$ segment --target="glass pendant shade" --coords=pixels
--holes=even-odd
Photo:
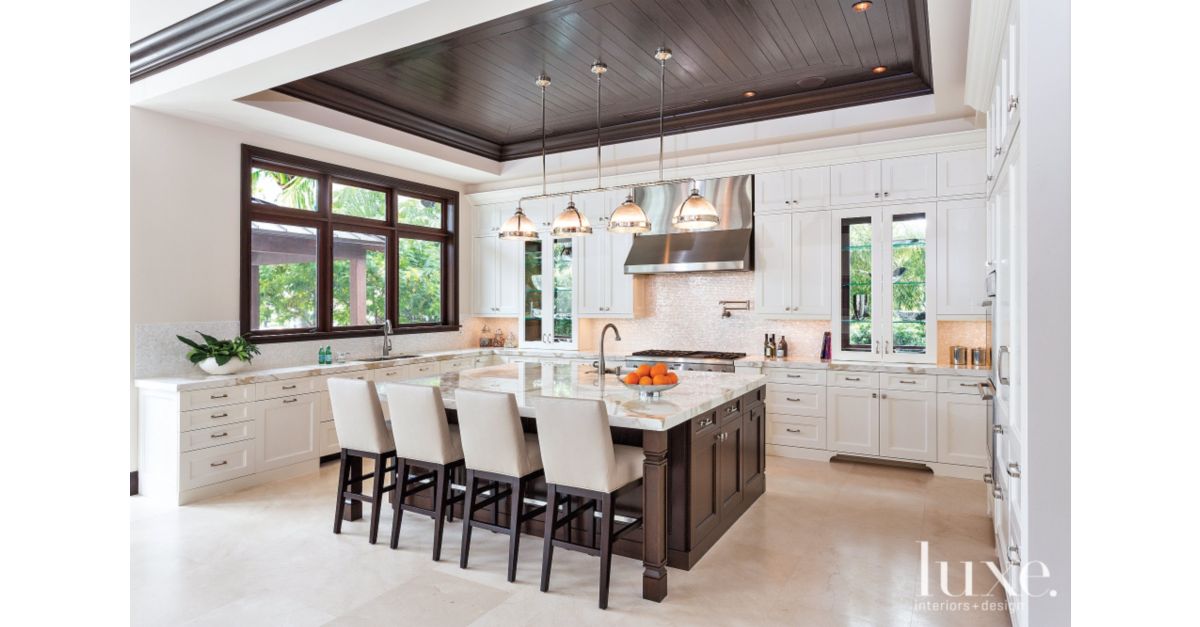
[[[565,210],[556,217],[552,227],[552,234],[556,237],[579,237],[593,233],[592,229],[585,215],[581,214],[571,200],[568,204]]]
[[[714,228],[719,222],[719,216],[714,206],[702,196],[697,188],[693,188],[690,195],[675,213],[672,219],[672,224],[677,228],[683,230],[702,230]]]
[[[505,240],[527,241],[540,239],[535,225],[524,213],[522,208],[518,207],[515,212],[503,225],[499,233],[499,238]]]
[[[643,209],[634,202],[632,195],[628,195],[624,202],[615,209],[608,222],[608,230],[612,232],[625,233],[648,233],[651,229],[651,224]]]

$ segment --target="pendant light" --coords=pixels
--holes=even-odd
[[[614,232],[633,233],[645,233],[650,231],[652,226],[644,210],[634,202],[632,193],[626,199],[613,213],[609,221],[609,230]],[[659,123],[659,181],[663,181],[664,137],[665,87],[665,62],[672,57],[671,49],[664,47],[660,47],[655,51],[654,58],[660,62],[660,100]]]
[[[525,214],[522,208],[518,206],[513,216],[504,223],[499,234],[499,239],[519,241],[532,241],[540,239],[536,226]],[[540,74],[535,81],[541,92],[542,126],[542,180],[543,184],[542,195],[546,196],[546,155],[545,146],[546,134],[545,115],[546,87],[552,82],[546,74]]]
[[[683,202],[672,218],[672,223],[676,228],[689,231],[711,229],[719,224],[719,214],[713,205],[700,194],[697,181],[693,181],[693,187],[688,198]]]
[[[585,216],[577,210],[571,198],[566,209],[556,218],[552,232],[555,236],[570,237],[578,237],[591,234],[593,230]],[[602,189],[602,155],[601,132],[601,82],[603,74],[607,71],[607,65],[596,60],[589,69],[596,77],[596,86],[597,160],[597,189]]]

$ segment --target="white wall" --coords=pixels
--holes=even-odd
[[[131,107],[131,299],[133,377],[194,373],[173,335],[198,329],[229,336],[239,332],[240,202],[240,146],[244,143],[395,177],[461,191],[461,184],[386,164],[255,133],[237,132]],[[263,356],[255,361],[263,367],[302,363],[315,355],[317,345],[330,342],[263,344]],[[467,332],[396,336],[395,350],[435,350],[460,347],[475,336]],[[379,344],[373,337],[336,342],[335,349],[363,354]],[[136,469],[136,407],[131,424],[131,469]],[[461,229],[470,232],[469,202],[464,196]],[[462,246],[462,267],[469,267],[469,246]],[[470,294],[465,275],[461,293],[464,298]]]

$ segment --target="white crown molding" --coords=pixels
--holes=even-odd
[[[982,149],[986,147],[986,130],[981,129],[806,151],[709,164],[664,168],[664,179],[693,178],[706,179],[863,161],[969,149]],[[521,198],[541,194],[541,183],[539,182],[504,189],[481,191],[465,194],[473,206],[499,203],[514,203]],[[605,186],[639,186],[657,179],[657,169],[643,172],[605,176]],[[595,178],[581,178],[550,183],[546,187],[549,194],[595,188]]]
[[[964,90],[964,103],[981,112],[986,112],[991,103],[992,91],[997,63],[1007,25],[1011,0],[972,0],[968,36],[967,63]]]

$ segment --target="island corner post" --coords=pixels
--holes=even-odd
[[[667,596],[667,553],[668,469],[669,440],[667,431],[644,431],[643,436],[644,465],[643,478],[643,562],[642,595],[644,599],[660,602]]]

